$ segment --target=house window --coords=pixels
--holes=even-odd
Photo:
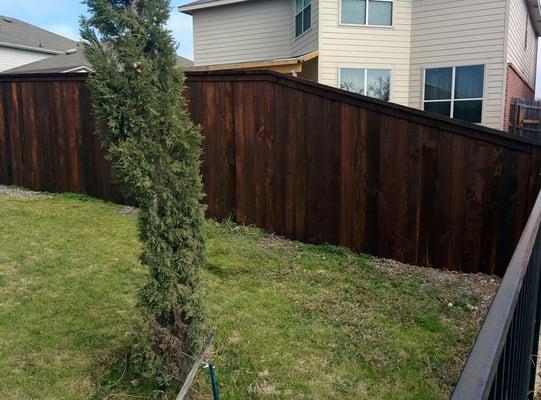
[[[339,73],[339,84],[341,89],[376,98],[387,101],[390,99],[390,85],[391,71],[386,69],[374,69],[340,68]]]
[[[341,23],[344,24],[361,25],[384,26],[392,26],[393,0],[341,0]]]
[[[298,36],[310,29],[311,25],[311,0],[296,0],[296,6],[295,29],[295,36]]]
[[[473,66],[425,69],[425,75],[424,102],[424,110],[438,114],[474,123],[480,123],[482,120],[484,69],[484,65],[477,65]]]

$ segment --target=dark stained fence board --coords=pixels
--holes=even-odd
[[[188,107],[194,121],[202,126],[203,140],[202,173],[206,195],[207,215],[220,219],[231,217],[244,225],[256,225],[292,239],[317,243],[330,243],[414,264],[474,272],[503,273],[521,233],[541,184],[541,146],[530,140],[509,136],[488,128],[468,124],[270,72],[240,72],[188,73],[187,87]],[[20,185],[39,190],[80,192],[120,203],[122,198],[111,181],[111,167],[94,132],[96,127],[89,90],[82,75],[45,75],[30,76],[0,76],[0,183]]]
[[[279,235],[286,235],[285,224],[286,201],[285,178],[288,172],[286,168],[286,139],[288,131],[287,114],[287,109],[280,105],[287,104],[287,91],[284,87],[276,86],[274,94],[274,105],[275,103],[274,115],[269,116],[274,119],[274,123],[275,127],[274,138],[275,157],[271,158],[274,167],[273,194],[276,200],[272,205],[271,212],[275,215],[273,231]]]
[[[18,185],[40,190],[63,192],[80,192],[114,201],[121,201],[121,197],[110,181],[110,166],[104,159],[99,142],[94,134],[95,126],[89,91],[83,80],[70,77],[61,79],[37,79],[5,81],[0,82],[1,113],[0,146],[1,168],[0,172],[2,183]]]
[[[422,153],[422,126],[413,122],[409,122],[407,136],[407,160],[403,167],[408,169],[405,181],[405,189],[406,215],[404,229],[404,234],[408,237],[403,245],[404,257],[404,261],[414,265],[418,264],[419,229],[421,209],[420,210],[421,179]]]

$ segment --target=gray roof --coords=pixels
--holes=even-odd
[[[65,72],[77,68],[86,67],[87,70],[91,70],[91,66],[84,56],[83,50],[79,43],[72,40],[37,27],[14,18],[2,16],[0,14],[0,46],[4,45],[23,46],[59,52],[59,54],[52,53],[49,57],[2,72],[4,74],[20,73],[21,74]],[[187,68],[193,66],[193,61],[177,55],[177,66]]]
[[[35,48],[40,48],[46,50],[61,51],[65,51],[76,47],[77,42],[14,18],[0,15],[0,47],[3,43],[18,46],[25,46]]]
[[[194,64],[195,63],[191,60],[177,55],[176,58],[177,58],[177,62],[176,63],[177,67],[186,68],[192,67]]]
[[[85,57],[81,46],[77,44],[76,47],[77,51],[75,53],[54,55],[38,61],[1,72],[1,74],[21,74],[44,73],[50,73],[65,72],[77,68],[84,67],[88,70],[91,70],[91,65]],[[177,55],[177,66],[184,68],[192,67],[193,61]]]
[[[75,68],[86,67],[90,70],[91,68],[90,64],[86,59],[81,48],[77,47],[78,51],[74,53],[68,54],[51,55],[51,56],[35,62],[27,64],[8,70],[2,72],[2,74],[11,74],[20,73],[24,74],[33,73],[42,73],[65,72]]]

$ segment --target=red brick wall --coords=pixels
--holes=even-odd
[[[511,102],[512,98],[521,98],[529,100],[535,100],[535,94],[534,89],[530,87],[514,68],[510,63],[508,66],[506,88],[505,106],[504,117],[504,125],[503,130],[507,132],[509,131],[509,122]]]

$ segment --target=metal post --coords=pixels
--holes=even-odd
[[[205,364],[204,359],[205,355],[208,354],[210,348],[211,348],[213,337],[212,339],[212,335],[209,339],[208,344],[205,350],[201,352],[195,361],[184,382],[175,400],[184,400],[188,392],[191,387],[197,373],[200,367]]]
[[[219,388],[217,379],[214,365],[210,363],[209,362],[208,367],[209,373],[212,391],[213,396],[213,400],[220,400]]]

